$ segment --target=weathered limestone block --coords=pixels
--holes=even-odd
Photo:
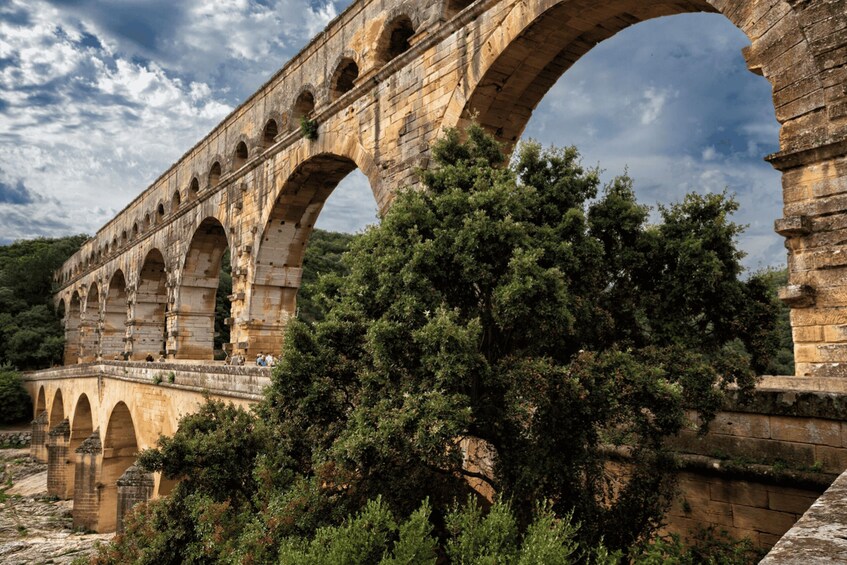
[[[144,503],[151,499],[153,494],[154,480],[153,475],[142,470],[134,465],[131,465],[117,482],[118,503],[117,512],[117,525],[116,530],[119,534],[124,528],[124,520],[128,512],[138,503]]]
[[[68,419],[65,419],[50,431],[47,443],[48,461],[47,490],[49,495],[64,499],[67,495],[67,462],[69,455],[68,451],[70,435],[70,425]]]

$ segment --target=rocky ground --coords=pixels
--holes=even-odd
[[[71,501],[55,501],[46,496],[46,465],[29,459],[29,449],[1,449],[0,454],[0,563],[6,565],[29,564],[70,564],[74,559],[90,554],[98,541],[107,541],[112,535],[84,534],[72,531]]]

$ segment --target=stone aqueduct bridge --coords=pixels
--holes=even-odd
[[[233,271],[230,352],[279,351],[286,322],[294,313],[304,249],[326,198],[345,175],[357,168],[367,176],[380,211],[387,210],[398,187],[416,184],[415,169],[428,164],[430,148],[445,127],[462,126],[473,116],[507,145],[517,141],[537,104],[565,71],[592,47],[625,28],[651,18],[689,12],[721,13],[746,34],[752,44],[743,51],[749,69],[770,81],[780,132],[780,152],[768,158],[783,174],[784,217],[776,220],[776,230],[786,238],[791,283],[782,296],[791,305],[797,373],[818,378],[847,376],[847,0],[357,0],[258,91],[87,242],[58,272],[57,306],[64,311],[67,341],[65,365],[97,363],[30,377],[34,394],[42,384],[62,393],[62,412],[36,401],[40,424],[63,438],[62,420],[69,418],[71,450],[82,434],[77,419],[89,413],[102,451],[94,466],[109,490],[130,463],[131,442],[120,440],[130,421],[167,433],[173,430],[177,392],[124,378],[118,366],[107,363],[122,353],[137,361],[162,352],[174,363],[212,360],[215,298],[223,255],[229,252]],[[303,138],[299,126],[302,117],[318,124],[315,140]],[[84,449],[77,464],[77,479],[88,477]],[[160,418],[155,398],[171,405],[169,416]],[[100,527],[111,527],[113,519],[99,518]],[[138,396],[150,403],[142,410]],[[130,363],[127,372],[143,370]]]

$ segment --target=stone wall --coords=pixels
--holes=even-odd
[[[808,510],[799,520],[776,544],[765,558],[761,561],[761,565],[806,565],[818,563],[847,563],[847,494],[847,474],[842,474],[830,487]]]
[[[764,377],[758,390],[747,400],[733,393],[723,411],[719,412],[706,435],[700,435],[692,428],[670,442],[680,455],[680,492],[668,515],[668,530],[686,536],[703,526],[714,526],[740,538],[750,538],[758,547],[771,548],[797,520],[847,467],[847,393],[843,384],[819,379]],[[813,391],[823,385],[831,385],[835,392]]]
[[[0,432],[0,448],[21,448],[30,447],[32,436],[32,431],[12,431],[8,432]]]

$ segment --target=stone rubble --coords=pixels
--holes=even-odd
[[[0,487],[0,562],[5,565],[44,564],[68,565],[75,559],[91,554],[98,542],[106,542],[112,538],[112,534],[89,534],[73,531],[71,514],[72,502],[52,499],[46,495],[46,464],[30,459],[28,449],[0,449],[0,467],[2,471],[2,483]]]

